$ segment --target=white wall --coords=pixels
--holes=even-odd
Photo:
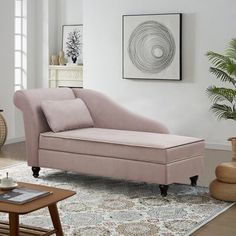
[[[14,0],[5,0],[1,2],[0,15],[0,27],[1,31],[0,44],[0,50],[1,54],[0,59],[0,69],[1,73],[0,78],[0,107],[5,110],[3,114],[7,122],[8,128],[8,138],[13,138],[15,135],[15,115],[14,117],[15,109],[12,100],[14,92]]]
[[[215,81],[209,78],[213,78],[209,73],[209,63],[205,55],[208,50],[212,50],[222,52],[229,41],[235,36],[236,30],[234,26],[236,19],[235,8],[236,10],[236,1],[232,0],[147,0],[87,0],[83,2],[84,39],[84,81],[85,87],[99,90],[107,94],[128,108],[134,111],[165,123],[170,129],[172,133],[200,137],[205,138],[208,144],[219,145],[228,145],[227,138],[236,134],[236,126],[234,121],[217,121],[215,117],[209,111],[209,102],[205,91],[208,86]],[[183,49],[182,59],[183,69],[183,80],[178,82],[160,81],[126,80],[122,79],[122,15],[127,14],[137,14],[174,13],[183,13],[183,25],[182,23],[183,37],[182,41]]]
[[[62,26],[64,25],[79,24],[83,24],[83,0],[50,0],[49,3],[49,55],[56,54],[58,54],[62,47]]]
[[[61,25],[66,24],[82,24],[83,22],[83,0],[59,0],[58,3],[59,10],[57,11],[61,14],[57,16],[60,18],[58,20],[60,21]]]
[[[36,84],[34,85],[38,88],[47,88],[48,86],[48,79],[49,51],[49,19],[49,0],[45,0],[41,1],[35,0],[36,13],[35,16],[35,45],[34,45],[36,50],[35,53],[35,58],[33,58],[35,62]]]
[[[59,1],[57,0],[49,0],[48,3],[48,34],[49,46],[48,44],[49,53],[50,55],[59,53],[58,52],[58,42],[57,38],[58,32],[58,20],[60,13],[58,10]]]

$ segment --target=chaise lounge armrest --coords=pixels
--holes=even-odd
[[[75,99],[74,95],[71,89],[67,88],[63,88],[59,89],[42,89],[20,90],[15,92],[14,97],[14,105],[21,110],[23,114],[25,131],[26,149],[26,153],[29,166],[38,166],[38,157],[39,137],[42,132],[50,131],[50,129],[41,108],[41,102],[44,100],[54,100]]]

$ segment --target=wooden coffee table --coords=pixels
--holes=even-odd
[[[56,203],[67,198],[72,196],[76,193],[73,191],[67,190],[51,187],[41,185],[18,182],[19,187],[23,187],[38,190],[50,191],[52,194],[32,201],[21,205],[17,204],[8,203],[0,202],[0,212],[9,213],[9,223],[4,222],[0,222],[0,235],[20,236],[23,235],[42,235],[46,236],[54,234],[58,236],[62,236],[63,234],[62,228]],[[48,207],[54,228],[53,230],[46,229],[23,225],[19,225],[19,215],[23,215],[40,209],[45,207]],[[4,193],[1,190],[0,193]]]

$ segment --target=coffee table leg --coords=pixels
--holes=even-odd
[[[63,236],[62,226],[61,225],[60,219],[58,211],[57,206],[56,204],[51,204],[53,205],[49,205],[48,207],[51,217],[54,228],[55,230],[56,228],[56,235],[59,236]]]
[[[9,220],[10,232],[10,236],[18,236],[19,234],[19,215],[15,213],[9,213]]]

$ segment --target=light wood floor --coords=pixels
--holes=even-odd
[[[5,145],[4,145],[0,151],[0,169],[5,167],[20,163],[26,160],[25,149],[25,144],[24,142],[21,142],[13,144]]]
[[[200,229],[193,234],[193,236],[236,236],[236,204],[224,213],[220,215]],[[226,162],[231,160],[231,151],[207,150],[205,152],[205,170],[203,174],[199,179],[198,184],[202,186],[208,186],[211,181],[215,178],[214,170],[217,165],[222,162]],[[25,146],[24,142],[20,142],[20,143],[5,145],[0,152],[0,169],[5,167],[19,163],[25,161]]]

